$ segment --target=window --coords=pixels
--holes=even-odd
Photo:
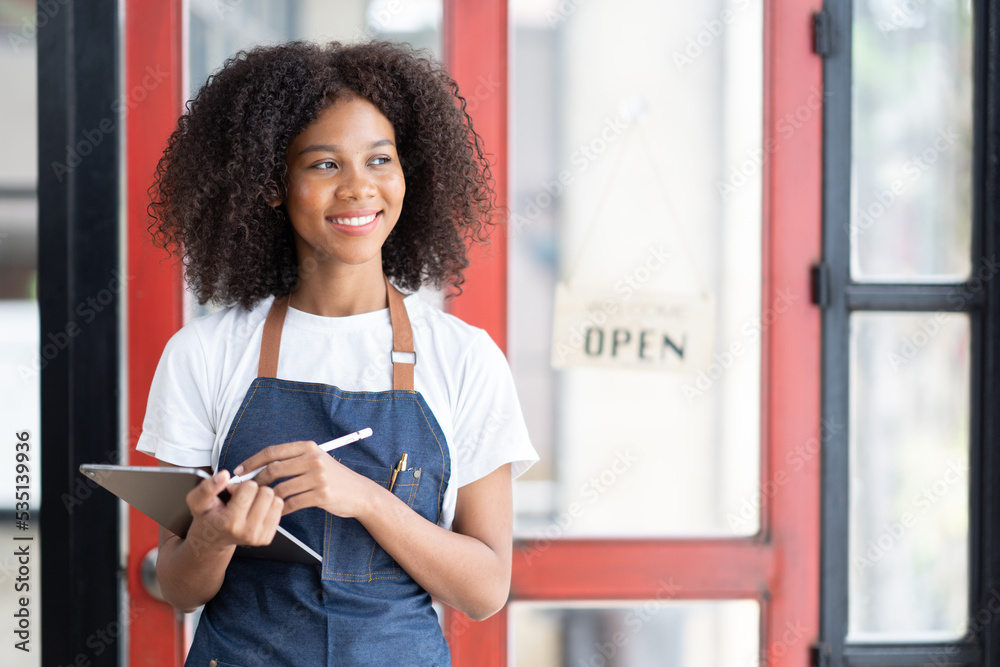
[[[997,75],[986,70],[987,20],[995,21],[995,3],[856,0],[828,5],[818,21],[819,44],[831,37],[825,68],[824,253],[816,275],[817,299],[825,305],[823,331],[823,419],[848,426],[833,435],[824,451],[823,504],[822,655],[835,665],[893,664],[995,664],[997,628],[988,602],[997,571],[985,547],[995,540],[996,524],[990,509],[997,499],[985,493],[995,472],[989,449],[991,397],[996,395],[997,377],[985,371],[996,347],[996,240],[988,229],[990,181],[985,163],[989,100],[996,105]]]

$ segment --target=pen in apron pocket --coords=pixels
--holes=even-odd
[[[392,491],[397,474],[406,470],[407,457],[407,453],[403,453],[399,462],[395,468],[393,469],[388,488],[390,492]]]

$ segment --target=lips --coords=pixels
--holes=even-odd
[[[337,224],[352,226],[362,226],[375,220],[378,214],[373,214],[361,217],[345,217],[331,218],[331,221]]]
[[[325,219],[332,224],[334,228],[343,233],[350,235],[364,235],[369,233],[375,229],[382,216],[382,212],[375,210],[359,210],[357,211],[349,211],[337,216],[329,216]]]

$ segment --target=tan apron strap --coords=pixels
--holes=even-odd
[[[258,366],[258,377],[277,377],[277,370],[282,330],[290,299],[290,295],[286,294],[276,297],[268,313],[264,326]]]
[[[387,276],[385,280],[387,288],[388,303],[393,333],[393,343],[390,355],[393,366],[393,389],[413,391],[414,387],[414,367],[416,359],[413,343],[412,330],[403,300],[403,296],[389,281]]]
[[[403,295],[386,279],[388,303],[393,333],[393,344],[390,354],[393,365],[393,389],[413,391],[414,385],[414,367],[416,359],[413,344],[412,330],[403,300]],[[277,377],[277,369],[283,325],[289,305],[290,295],[286,294],[275,298],[265,321],[262,337],[258,367],[258,377]]]

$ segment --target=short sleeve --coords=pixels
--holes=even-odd
[[[168,342],[159,361],[151,385],[141,434],[137,444],[137,450],[174,465],[196,467],[211,467],[216,427],[211,416],[211,405],[205,349],[195,327],[190,325],[177,332]]]
[[[459,488],[484,477],[504,464],[511,463],[512,478],[519,476],[539,458],[530,442],[507,359],[485,331],[480,331],[464,357],[461,365],[460,384],[455,412],[455,451],[453,456],[457,458],[455,486]]]

